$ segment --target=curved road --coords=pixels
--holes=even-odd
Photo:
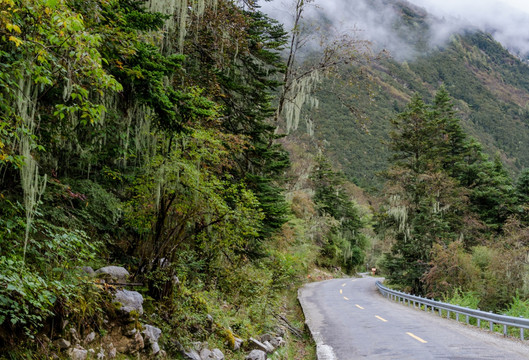
[[[512,360],[529,359],[529,342],[523,343],[517,340],[504,338],[499,334],[495,334],[439,317],[431,313],[426,313],[386,299],[379,294],[375,286],[376,278],[362,278],[336,279],[322,282],[308,284],[299,290],[299,299],[305,314],[306,322],[310,329],[317,344],[318,360],[389,359],[506,359]]]

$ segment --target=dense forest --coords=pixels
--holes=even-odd
[[[374,1],[372,6],[389,7],[397,14],[394,32],[414,46],[419,56],[404,61],[354,37],[332,34],[329,18],[309,19],[307,9],[314,1],[293,0],[291,30],[262,12],[253,0],[0,0],[0,359],[71,358],[82,352],[89,358],[122,358],[192,358],[196,348],[221,350],[226,359],[244,359],[251,338],[281,338],[273,359],[313,359],[316,351],[304,329],[295,290],[305,282],[349,275],[375,266],[386,276],[389,286],[467,306],[529,317],[528,235],[529,159],[524,147],[529,141],[529,67],[484,33],[475,31],[454,35],[446,45],[427,47],[429,16],[403,2]],[[141,298],[141,307],[125,311],[122,294]],[[117,279],[104,272],[109,266],[127,274]]]

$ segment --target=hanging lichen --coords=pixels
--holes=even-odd
[[[33,88],[30,76],[23,76],[19,81],[19,85],[17,91],[17,100],[16,105],[17,113],[21,120],[23,130],[20,134],[19,151],[24,160],[24,164],[20,167],[21,183],[23,194],[23,199],[26,216],[26,225],[24,241],[23,259],[24,263],[35,211],[46,186],[46,175],[40,177],[39,172],[38,165],[32,154],[33,136],[36,126],[35,122],[36,112],[37,90]]]
[[[169,51],[172,47],[171,40],[174,36],[177,40],[176,51],[181,53],[183,52],[184,40],[187,34],[188,20],[190,15],[201,17],[209,6],[215,10],[218,4],[218,0],[149,0],[147,4],[147,9],[152,12],[158,12],[169,16],[165,23],[163,28],[164,32],[163,39],[161,44],[162,50]]]
[[[405,242],[411,237],[411,231],[408,222],[408,208],[404,205],[400,204],[400,198],[397,194],[390,197],[390,206],[387,212],[387,214],[397,222],[398,226],[398,231],[403,234]]]
[[[322,75],[319,70],[312,71],[306,76],[293,80],[286,97],[289,100],[285,102],[284,109],[286,124],[286,132],[288,133],[292,130],[297,130],[301,116],[303,106],[306,105],[312,110],[318,108],[319,102],[317,98],[313,95],[313,91],[318,84],[322,81]],[[312,132],[312,125],[307,121],[307,129]]]

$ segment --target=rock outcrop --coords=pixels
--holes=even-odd
[[[95,274],[98,278],[103,279],[107,282],[126,283],[130,275],[128,271],[125,268],[117,266],[107,266],[96,270]]]
[[[143,315],[143,296],[139,293],[135,291],[123,290],[118,290],[114,296],[114,302],[119,302],[121,305],[120,310],[124,312],[129,314],[134,311],[139,315]]]

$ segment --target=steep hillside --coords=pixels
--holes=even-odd
[[[324,143],[330,156],[339,163],[348,177],[357,181],[362,185],[372,185],[377,172],[385,168],[388,152],[384,143],[389,130],[389,120],[401,110],[416,91],[428,100],[440,85],[444,84],[455,100],[465,130],[483,144],[487,153],[494,155],[498,154],[510,171],[517,173],[522,169],[529,166],[529,154],[524,150],[529,141],[529,66],[511,54],[488,34],[477,31],[469,30],[462,34],[452,35],[447,43],[439,46],[431,46],[432,31],[431,24],[438,21],[421,10],[402,2],[392,5],[380,0],[371,6],[383,7],[397,15],[394,19],[394,30],[399,39],[410,46],[406,61],[401,53],[372,62],[364,70],[364,80],[370,80],[371,85],[368,90],[359,86],[337,90],[344,93],[338,96],[330,81],[322,85],[320,92],[320,109],[312,115],[317,130],[315,136]],[[354,106],[362,111],[361,116],[350,111],[340,100],[346,96],[354,97]],[[343,69],[344,74],[352,69]]]

